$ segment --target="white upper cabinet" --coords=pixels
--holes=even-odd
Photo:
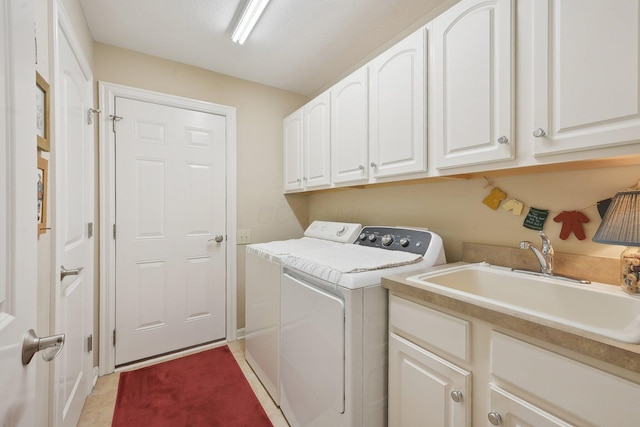
[[[440,169],[513,159],[515,152],[513,125],[514,25],[512,0],[462,0],[430,23],[430,55],[432,59],[429,70],[429,105],[430,149],[433,154],[436,168]]]
[[[292,192],[329,187],[331,183],[330,154],[330,93],[326,92],[316,98],[284,119],[283,124],[284,142],[283,146],[284,156],[284,192]]]
[[[303,131],[302,110],[298,110],[285,118],[283,122],[283,131],[284,141],[283,148],[284,156],[283,160],[284,166],[284,191],[298,191],[303,189]]]
[[[586,2],[582,0],[535,0],[533,4],[533,118],[528,124],[535,156],[566,152],[571,152],[609,146],[636,143],[640,140],[640,40],[639,33],[640,5],[638,0],[590,0]]]
[[[311,101],[302,108],[303,116],[303,156],[304,160],[303,185],[307,189],[314,189],[318,188],[329,187],[331,182],[330,149],[330,92],[326,92]]]
[[[368,75],[367,68],[363,67],[335,85],[331,89],[331,156],[332,182],[336,184],[356,183],[367,182],[368,178],[368,144]]]
[[[372,178],[376,178],[421,172],[426,171],[425,110],[425,46],[426,30],[423,28],[392,47],[370,62],[369,66],[370,78],[369,104],[370,108],[369,116],[370,164]]]

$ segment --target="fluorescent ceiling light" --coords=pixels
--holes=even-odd
[[[232,41],[241,44],[245,42],[263,12],[269,1],[270,0],[250,0],[247,5],[232,35]]]

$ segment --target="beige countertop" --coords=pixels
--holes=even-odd
[[[418,283],[406,281],[407,277],[419,274],[420,270],[382,278],[382,286],[394,294],[438,306],[457,313],[487,322],[498,327],[515,332],[540,341],[605,363],[640,375],[640,345],[626,343],[550,321],[546,321],[518,312],[484,307],[469,301],[443,295],[428,289]],[[432,268],[430,271],[463,263],[455,263]]]

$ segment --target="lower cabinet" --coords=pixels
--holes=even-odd
[[[528,342],[528,338],[520,339],[498,330],[490,323],[461,314],[456,316],[442,311],[437,307],[415,302],[392,293],[389,299],[389,426],[492,426],[567,426],[640,427],[640,383],[636,374],[615,371],[616,375],[606,371],[607,365],[593,360],[593,366],[575,360],[577,355],[558,349],[550,350]]]
[[[569,427],[573,424],[568,424],[536,406],[492,384],[490,386],[490,410],[487,416],[488,420],[491,425],[498,425],[506,427],[520,427],[525,426],[548,427]]]
[[[471,401],[471,373],[424,349],[392,333],[389,340],[389,426],[427,426],[462,427],[470,425]]]

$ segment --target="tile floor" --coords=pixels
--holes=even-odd
[[[114,373],[99,378],[93,391],[87,399],[84,406],[79,422],[78,427],[110,427],[112,422],[112,417],[117,393],[119,373]],[[281,412],[275,405],[264,388],[247,363],[244,357],[244,339],[229,343],[228,345],[268,416],[275,427],[288,427],[288,424]]]

